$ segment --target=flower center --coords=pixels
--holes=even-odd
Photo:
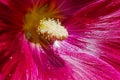
[[[35,43],[41,43],[39,42],[48,43],[46,44],[55,43],[53,42],[57,40],[61,40],[61,41],[67,38],[68,37],[68,33],[64,26],[62,26],[59,20],[56,20],[52,18],[51,20],[51,18],[45,19],[47,18],[42,18],[44,19],[39,20],[39,22],[33,24],[29,23],[29,25],[24,26],[26,27],[25,30],[25,35],[28,40]]]
[[[60,21],[58,20],[60,19],[56,19],[56,16],[58,16],[53,13],[55,12],[50,12],[46,13],[45,11],[47,11],[44,9],[48,9],[44,6],[40,8],[35,7],[29,12],[25,15],[24,23],[24,27],[22,28],[24,28],[25,36],[28,40],[34,43],[43,43],[41,44],[46,43],[44,44],[48,43],[47,44],[53,43],[57,40],[61,40],[61,41],[66,39],[68,37],[68,33],[65,27],[63,26],[62,25]],[[55,16],[55,20],[54,18]]]

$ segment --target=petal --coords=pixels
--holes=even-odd
[[[12,41],[11,40],[10,46],[7,47],[5,53],[4,51],[4,55],[1,56],[1,64],[2,62],[1,66],[2,64],[1,68],[2,67],[0,71],[1,71],[2,76],[3,80],[9,79],[10,80],[35,80],[33,79],[37,80],[38,76],[37,78],[38,74],[37,76],[37,70],[35,62],[33,62],[33,60],[32,55],[30,51],[31,51],[31,47],[30,49],[29,46],[28,42],[25,41],[23,36],[22,35],[18,35],[20,36],[18,37]]]
[[[120,79],[119,73],[112,67],[108,64],[107,64],[99,59],[93,56],[91,56],[87,54],[83,53],[79,53],[79,54],[62,55],[62,58],[67,62],[65,63],[69,65],[66,65],[70,68],[67,68],[73,71],[71,74],[71,76],[73,76],[75,80],[96,80],[94,79],[98,80],[96,79],[103,80],[112,80],[110,79],[116,80]]]
[[[66,45],[65,47],[61,47],[58,49],[54,51],[54,53],[51,53],[50,49],[49,52],[51,55],[45,55],[48,54],[48,53],[41,55],[41,61],[45,61],[44,62],[40,64],[42,65],[41,68],[42,79],[45,80],[52,79],[52,80],[56,79],[57,80],[79,80],[77,79],[81,80],[85,80],[83,79],[88,80],[86,79],[91,80],[97,79],[102,80],[109,80],[111,79],[116,80],[120,79],[119,72],[116,71],[118,70],[116,70],[110,65],[105,62],[94,56],[92,56],[87,53],[88,54],[84,53],[80,53],[80,52],[75,50],[74,47],[70,49],[69,50],[69,46],[65,44]],[[64,59],[64,65],[63,63],[61,67],[61,64],[60,64]],[[53,63],[57,63],[56,64],[52,64],[51,62],[52,61]],[[68,49],[64,48],[67,46]],[[51,61],[50,62],[49,56],[51,59]],[[58,60],[61,61],[61,62],[58,62]],[[59,55],[57,58],[57,54]],[[53,55],[54,54],[54,57]]]
[[[67,43],[59,44],[58,42],[59,47],[55,45],[53,46],[56,47],[55,50],[65,62],[66,63],[65,65],[65,69],[66,67],[65,72],[71,71],[69,73],[69,76],[71,76],[72,80],[96,80],[94,79],[98,80],[96,79],[103,80],[109,80],[113,79],[113,80],[115,79],[116,80],[120,78],[119,75],[120,75],[119,72],[110,65],[102,60],[95,56],[90,54],[91,53],[85,53],[78,48]],[[64,73],[67,74],[68,74],[68,73]],[[115,71],[115,75],[114,73]]]
[[[1,28],[11,29],[12,28],[17,28],[18,29],[23,27],[21,27],[23,24],[23,14],[21,14],[10,7],[8,5],[1,2],[0,3],[0,12],[1,10],[0,17],[0,23],[3,24],[8,25],[8,27],[0,27]],[[9,27],[12,26],[11,28]],[[1,24],[1,26],[2,26],[2,25]]]
[[[108,80],[112,79],[114,80],[118,80],[120,79],[119,75],[120,75],[115,69],[108,64],[96,57],[85,53],[80,53],[74,49],[75,47],[72,48],[67,50],[65,47],[60,48],[60,50],[58,51],[54,51],[54,57],[49,49],[47,49],[49,53],[50,52],[50,56],[48,52],[47,54],[46,51],[45,51],[38,46],[30,43],[27,41],[22,37],[22,41],[20,40],[16,46],[16,41],[12,41],[14,42],[9,51],[10,51],[11,55],[10,54],[8,58],[6,63],[5,61],[3,68],[2,66],[2,77],[3,79],[16,80],[16,79],[21,80],[35,80],[39,79],[46,80],[52,79],[53,80],[55,79],[60,80],[70,80],[68,79],[75,80],[88,80],[86,79],[91,80],[97,79],[102,80]],[[59,64],[58,59],[60,61],[64,61],[64,64]],[[58,53],[61,56],[57,56]],[[66,46],[68,45],[66,44],[65,44]],[[14,51],[13,49],[14,47]],[[61,54],[62,53],[64,54]],[[55,63],[57,64],[54,64]]]
[[[77,11],[78,10],[85,5],[94,1],[96,0],[80,0],[82,1],[78,0],[74,1],[75,0],[63,0],[65,1],[61,0],[58,0],[57,5],[58,8],[62,9],[62,12],[66,13],[64,14],[69,14],[70,15]],[[55,0],[53,0],[53,1],[54,1]]]
[[[107,15],[119,9],[120,8],[119,4],[120,6],[120,1],[118,0],[99,0],[97,1],[92,3],[88,5],[87,5],[74,14],[75,15],[78,17],[83,17],[94,18],[98,18],[96,17]]]
[[[118,0],[113,0],[107,1],[109,0],[102,0],[104,1],[99,1],[89,5],[89,7],[86,7],[80,10],[81,11],[75,14],[77,15],[74,15],[78,17],[73,17],[72,20],[69,20],[68,23],[65,24],[67,27],[70,34],[70,37],[74,38],[78,38],[73,42],[77,42],[78,45],[78,41],[83,41],[79,43],[81,46],[85,46],[82,49],[86,50],[84,51],[89,51],[91,55],[92,54],[95,55],[95,56],[100,58],[107,62],[115,68],[120,71],[119,61],[120,61],[119,57],[120,53],[119,55],[120,49],[119,51],[120,45],[119,46],[120,42],[120,21],[119,17],[120,13],[120,7],[118,6],[120,3]],[[75,43],[71,42],[69,38],[68,41],[68,42],[76,45]],[[88,14],[85,16],[83,16],[83,14]],[[75,23],[71,23],[74,21],[75,21]],[[106,8],[102,7],[105,6],[106,6]],[[86,42],[82,44],[82,42]],[[103,9],[103,13],[102,11]],[[102,5],[104,6],[101,6]],[[98,9],[99,8],[101,9]],[[100,11],[102,12],[99,12]],[[95,13],[97,14],[94,14]],[[78,33],[75,33],[76,32]]]
[[[6,2],[10,8],[14,9],[14,10],[19,12],[20,13],[26,13],[33,5],[31,0],[19,0],[21,1],[17,0],[7,0],[7,2]]]
[[[58,14],[61,16],[59,17],[63,19],[61,20],[63,20],[72,16],[73,14],[74,13],[79,10],[79,9],[85,5],[87,5],[87,4],[92,2],[96,0],[80,0],[82,1],[78,0],[47,0],[50,1],[46,4],[48,4],[48,8],[51,12],[55,11],[57,15]]]

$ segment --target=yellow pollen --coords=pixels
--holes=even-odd
[[[54,12],[48,11],[50,12],[44,12],[47,11],[46,8],[47,10],[46,6],[44,6],[40,8],[35,7],[32,9],[25,15],[24,24],[23,31],[24,29],[26,39],[30,41],[30,42],[37,43],[42,44],[40,45],[47,44],[52,44],[57,40],[63,40],[67,38],[68,37],[68,33],[65,27],[60,24],[62,23],[58,20],[62,18],[60,17],[62,16],[55,14],[57,11],[52,11]],[[57,21],[56,19],[57,17],[58,19]]]
[[[41,20],[40,19],[40,23],[38,27],[37,31],[40,36],[42,35],[45,39],[54,41],[55,40],[63,40],[67,38],[68,37],[68,33],[64,26],[63,27],[58,19],[57,21],[52,18],[53,19],[48,18],[50,19],[45,19],[45,18]]]

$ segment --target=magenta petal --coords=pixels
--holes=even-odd
[[[19,11],[19,13],[22,13],[20,12],[25,13],[33,6],[32,1],[33,0],[9,0],[8,4],[9,4],[10,7],[17,11]]]
[[[67,18],[71,17],[71,16],[81,8],[90,3],[96,1],[94,0],[47,0],[49,1],[48,4],[48,8],[51,8],[48,10],[55,11],[53,10],[58,10],[58,14],[59,14],[66,19]]]
[[[111,65],[117,70],[120,71],[120,49],[119,51],[120,47],[120,5],[119,7],[120,1],[118,0],[100,0],[98,1],[93,3],[81,9],[75,14],[73,18],[68,21],[68,23],[64,24],[67,26],[70,36],[67,40],[67,42],[68,42],[75,45],[75,46],[79,46],[82,47],[82,51],[88,52],[93,55],[94,55],[110,64]],[[72,23],[73,22],[75,23]]]
[[[63,11],[67,13],[68,11],[70,15],[72,13],[73,13],[78,10],[85,5],[94,1],[96,0],[80,0],[82,1],[78,0],[73,1],[75,0],[58,0],[58,1],[57,5],[58,3],[57,7],[63,9]],[[52,2],[56,1],[54,0],[50,1]]]
[[[53,62],[57,60],[58,59],[61,61],[59,58],[60,56],[62,60],[64,60],[65,64],[62,66],[60,66],[58,67],[52,64],[51,63],[48,57],[52,57],[52,56],[48,55],[47,56],[41,48],[41,50],[37,49],[37,44],[36,46],[32,45],[22,38],[24,40],[19,42],[21,45],[21,42],[23,42],[22,45],[23,45],[22,47],[18,45],[17,46],[15,49],[16,49],[9,58],[5,64],[2,69],[2,75],[3,79],[16,80],[16,79],[25,80],[35,80],[39,79],[46,80],[52,79],[53,80],[55,79],[60,80],[70,80],[68,79],[75,80],[81,80],[85,79],[92,80],[96,79],[105,80],[111,80],[111,79],[115,80],[119,80],[120,78],[119,73],[111,66],[105,62],[94,56],[88,55],[90,54],[82,53],[77,52],[79,51],[74,51],[74,49],[70,49],[66,50],[64,48],[66,47],[63,47],[57,51],[55,49],[56,54],[59,53],[57,54],[61,55],[55,59],[53,58],[55,57],[54,55],[52,59]],[[59,65],[59,62],[57,62],[57,65]],[[15,44],[15,43],[11,43],[14,44],[13,47]],[[22,51],[19,51],[20,49]],[[75,48],[74,46],[73,48]],[[19,50],[18,49],[19,47]]]
[[[64,60],[65,60],[68,67],[67,69],[66,67],[66,70],[69,69],[73,71],[71,74],[68,75],[72,75],[70,76],[74,77],[75,80],[85,80],[83,79],[88,80],[98,80],[96,79],[103,80],[113,80],[111,79],[115,80],[119,80],[120,78],[119,73],[112,67],[108,64],[107,64],[103,61],[93,56],[88,55],[84,53],[77,53],[79,54],[74,55],[76,54],[68,55],[61,55]]]
[[[95,18],[98,18],[96,17],[107,15],[119,9],[120,8],[119,4],[120,6],[120,1],[118,0],[99,0],[97,1],[92,3],[84,7],[74,14],[79,17],[81,17]]]
[[[119,64],[120,60],[120,52],[119,54],[120,50],[119,51],[120,45],[119,47],[120,44],[120,43],[119,43],[120,41],[119,39],[119,42],[112,41],[107,42],[103,42],[100,48],[101,48],[102,52],[102,55],[101,53],[100,58],[107,62],[117,69],[119,72],[120,70],[120,62]]]
[[[65,42],[62,44],[58,42],[53,46],[57,48],[55,48],[56,53],[57,51],[59,55],[60,53],[61,59],[62,57],[65,62],[68,68],[65,70],[70,69],[68,70],[73,71],[72,74],[68,74],[70,75],[74,78],[76,79],[74,80],[85,80],[83,79],[93,80],[97,79],[102,80],[111,80],[111,79],[115,80],[119,79],[118,80],[120,79],[119,73],[114,67],[107,63],[103,60],[101,59],[92,52],[91,51],[87,51],[87,50],[83,48],[84,49],[79,49],[81,48],[77,47],[74,45],[69,44]]]
[[[34,64],[32,56],[29,51],[28,48],[30,47],[28,46],[24,43],[23,44],[23,40],[25,42],[23,38],[21,37],[20,36],[23,36],[21,35],[18,36],[20,37],[18,37],[12,41],[10,41],[12,42],[7,45],[9,45],[6,49],[6,50],[2,56],[1,57],[1,64],[2,62],[1,67],[2,67],[1,72],[3,80],[18,80],[16,79],[21,80],[35,80],[33,79],[37,80],[37,75],[35,63]],[[24,44],[24,46],[21,45]]]
[[[5,26],[8,25],[7,27],[0,27],[1,28],[5,28],[9,30],[9,29],[13,29],[19,30],[19,28],[22,28],[23,22],[23,20],[22,20],[24,16],[23,13],[20,13],[12,8],[8,5],[4,3],[0,2],[0,12],[1,10],[0,15],[0,23],[4,24]],[[2,26],[1,24],[0,26]],[[16,29],[16,28],[17,28],[18,29]]]

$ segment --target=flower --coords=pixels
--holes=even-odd
[[[119,17],[120,13],[120,1],[118,0],[4,0],[0,0],[0,80],[120,80],[120,68],[119,64],[120,58],[119,60],[120,49],[119,51],[120,45],[120,21]]]

